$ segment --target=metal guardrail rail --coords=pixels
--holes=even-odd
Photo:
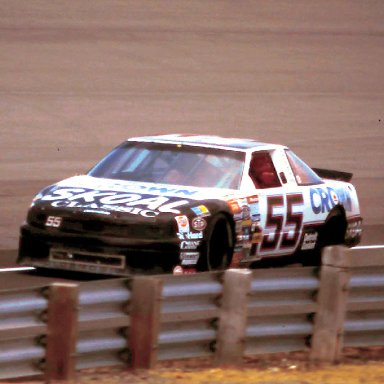
[[[220,312],[220,298],[223,290],[222,281],[222,273],[203,273],[191,276],[162,276],[163,284],[161,318],[161,322],[158,340],[158,359],[163,360],[209,356],[213,354],[216,337],[217,327],[216,323]]]
[[[317,310],[316,295],[320,284],[316,268],[296,268],[257,270],[253,272],[249,301],[248,314],[248,322],[246,330],[246,354],[257,354],[279,352],[301,351],[308,348],[310,337],[313,331],[313,316]]]
[[[126,365],[130,355],[127,343],[127,336],[130,323],[129,309],[129,305],[131,298],[130,279],[111,279],[84,283],[79,285],[78,318],[78,335],[76,349],[76,369],[95,368],[93,367]]]
[[[40,342],[46,331],[45,317],[48,306],[48,301],[44,294],[44,287],[37,287],[28,289],[4,291],[0,292],[0,379],[22,377],[43,374],[43,367],[42,362],[45,356],[45,347]]]
[[[384,346],[384,250],[375,251],[347,250],[341,247],[332,247],[325,250],[321,270],[314,268],[282,268],[258,270],[238,270],[177,276],[170,275],[102,280],[78,284],[55,284],[51,286],[0,292],[0,379],[46,374],[47,379],[73,378],[74,370],[115,365],[146,368],[151,367],[159,360],[210,356],[218,364],[241,361],[244,355],[308,350],[312,359],[338,361],[344,346]],[[54,367],[61,367],[60,375]]]
[[[352,275],[349,284],[349,289],[348,298],[346,306],[346,316],[344,326],[344,346],[357,346],[361,347],[368,346],[384,346],[384,252],[379,250],[371,250],[369,258],[364,260],[359,255],[364,256],[356,250],[351,250],[355,257],[352,268]]]

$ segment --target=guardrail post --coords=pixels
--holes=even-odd
[[[224,277],[223,296],[222,301],[217,338],[217,344],[215,356],[215,361],[217,365],[237,365],[241,364],[244,352],[245,344],[245,335],[247,320],[247,311],[248,297],[251,285],[252,273],[250,270],[240,269],[241,270],[230,269],[225,272]]]
[[[158,278],[139,276],[133,278],[132,293],[132,298],[130,312],[131,323],[130,324],[129,345],[132,355],[132,369],[149,369],[155,366],[157,359],[157,346],[159,330],[160,316],[160,310],[162,291],[162,281]]]
[[[66,283],[53,283],[50,287],[48,309],[47,337],[46,360],[46,382],[58,380],[73,380],[75,375],[75,357],[77,336],[78,300],[78,285]]]
[[[342,246],[333,246],[324,248],[322,255],[322,265],[320,275],[320,286],[318,294],[318,309],[316,314],[310,354],[310,359],[314,361],[318,361],[335,363],[340,359],[343,346],[343,339],[344,325],[348,292],[348,286],[351,274],[350,269],[351,263],[347,248]]]

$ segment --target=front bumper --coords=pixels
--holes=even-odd
[[[131,238],[99,234],[86,234],[66,233],[56,229],[38,228],[25,223],[21,228],[18,260],[18,264],[37,267],[119,275],[125,275],[133,273],[166,273],[171,272],[174,266],[180,263],[180,240],[175,237],[167,237],[159,239]]]

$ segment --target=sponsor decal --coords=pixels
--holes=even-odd
[[[347,211],[352,211],[352,203],[350,194],[346,189],[341,189],[335,190],[329,187],[326,188],[318,187],[316,188],[310,188],[310,197],[312,209],[315,214],[318,214],[328,212],[336,205],[340,203],[344,206]]]
[[[186,187],[180,188],[175,188],[165,184],[156,184],[128,181],[101,179],[88,176],[75,176],[75,177],[64,180],[58,183],[58,187],[74,187],[74,183],[78,187],[88,189],[110,191],[112,190],[118,192],[130,192],[142,194],[163,195],[178,197],[186,197],[193,196],[199,192],[198,189]]]
[[[259,199],[258,195],[252,195],[244,198],[234,199],[227,201],[230,207],[236,206],[232,208],[232,212],[237,211],[234,214],[236,237],[235,251],[247,251],[255,244],[261,242],[263,236],[259,232],[259,224],[261,217],[259,209]]]
[[[46,201],[55,207],[78,208],[124,212],[135,215],[140,215],[144,217],[154,217],[163,212],[179,214],[180,212],[177,208],[188,203],[188,200],[181,200],[173,201],[169,198],[164,196],[148,196],[132,193],[123,193],[115,191],[108,191],[92,190],[81,188],[60,188],[52,191],[48,194],[42,197],[40,201]]]
[[[164,185],[162,186],[154,186],[148,187],[140,186],[140,190],[143,191],[147,192],[151,194],[168,194],[178,196],[192,196],[196,194],[197,192],[196,190],[182,189],[170,188]]]
[[[247,234],[245,234],[237,235],[237,240],[242,242],[244,243],[246,241],[250,241],[252,239],[252,235],[249,233]]]
[[[291,193],[293,194],[281,195],[273,195],[267,196],[267,212],[265,225],[263,227],[263,239],[259,251],[261,253],[265,253],[286,251],[288,249],[294,249],[299,242],[304,219],[304,199],[302,193]]]
[[[179,275],[183,274],[183,270],[182,266],[178,265],[174,267],[173,270],[173,275]]]
[[[199,205],[199,206],[191,208],[192,211],[198,216],[204,217],[209,216],[210,216],[210,212],[206,206],[204,205]]]
[[[62,218],[58,216],[48,216],[45,222],[45,226],[48,227],[58,228],[61,226],[62,222]]]
[[[339,202],[338,196],[337,195],[335,191],[331,189],[329,191],[329,196],[331,197],[333,204],[333,205],[337,205]]]
[[[259,199],[258,195],[253,195],[245,198],[235,199],[228,200],[227,202],[234,216],[235,221],[243,219],[244,220],[251,218],[254,223],[260,221]]]
[[[354,239],[357,237],[361,236],[362,230],[362,220],[360,219],[358,219],[347,223],[348,224],[346,232],[346,239]]]
[[[189,265],[188,268],[183,268],[183,274],[195,274],[197,272],[196,268],[191,268]]]
[[[259,202],[259,200],[258,195],[255,195],[247,197],[247,203],[250,204],[254,204]]]
[[[247,231],[250,232],[252,228],[252,222],[249,218],[248,220],[243,220],[242,223],[242,229],[243,231]]]
[[[181,265],[196,265],[199,258],[200,254],[199,252],[182,252],[180,253]]]
[[[244,243],[243,242],[243,247],[247,247],[247,243],[252,237],[252,224],[250,207],[248,205],[244,205],[242,208],[242,221],[241,219],[242,228],[241,230]]]
[[[189,232],[187,233],[177,233],[178,238],[181,240],[190,240],[203,239],[203,232]]]
[[[351,195],[349,190],[341,188],[336,190],[337,195],[340,202],[344,207],[346,211],[352,211],[352,200]]]
[[[258,232],[254,232],[252,236],[252,244],[257,244],[261,242],[262,240],[262,235],[261,231],[256,231]]]
[[[197,272],[196,269],[197,268],[192,268],[189,266],[184,268],[180,265],[174,267],[173,272],[174,275],[190,274],[194,274]]]
[[[241,213],[241,208],[239,204],[236,200],[229,200],[227,203],[229,206],[233,214],[237,214]]]
[[[251,211],[249,206],[248,205],[244,205],[242,208],[242,216],[243,220],[250,220],[251,216]]]
[[[260,214],[259,203],[255,203],[250,205],[250,210],[251,218],[253,222],[259,222],[261,218]]]
[[[180,249],[183,250],[196,250],[199,246],[202,243],[199,241],[182,241],[180,245]]]
[[[84,213],[95,213],[103,215],[110,215],[111,213],[107,211],[100,210],[94,209],[86,209],[85,208]]]
[[[207,224],[206,220],[204,218],[200,217],[195,217],[192,221],[192,228],[198,231],[202,231],[206,228]]]
[[[187,216],[182,215],[184,216],[176,216],[175,219],[177,223],[178,227],[178,232],[182,234],[184,233],[188,233],[190,230],[189,221],[187,217]]]
[[[317,242],[318,234],[317,232],[308,232],[304,234],[303,244],[302,242],[301,250],[310,250],[315,248]]]

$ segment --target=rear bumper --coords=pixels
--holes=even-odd
[[[119,275],[125,275],[133,273],[164,273],[172,271],[173,267],[179,263],[180,242],[177,238],[149,239],[136,239],[111,236],[64,233],[57,230],[46,230],[25,224],[21,227],[18,260],[18,264],[37,267]]]

